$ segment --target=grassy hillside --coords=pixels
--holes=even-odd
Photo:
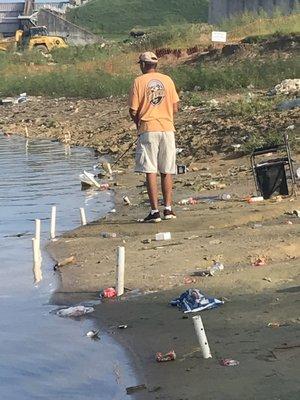
[[[68,14],[68,19],[73,22],[85,27],[96,33],[109,34],[117,34],[128,33],[133,27],[142,27],[155,26],[174,23],[195,22],[203,22],[207,21],[208,13],[208,0],[92,0],[84,6],[71,10]]]

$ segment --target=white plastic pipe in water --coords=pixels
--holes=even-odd
[[[39,219],[35,219],[35,237],[37,244],[37,246],[40,252],[40,243],[41,227],[41,220]]]
[[[33,261],[34,265],[38,264],[40,261],[40,250],[38,246],[38,243],[36,238],[32,238],[32,242],[33,256]]]
[[[203,356],[203,358],[207,359],[212,357],[207,339],[202,320],[200,315],[198,315],[193,317],[193,321],[196,333],[200,346]]]
[[[117,272],[116,276],[117,280],[116,284],[117,296],[120,296],[124,294],[124,283],[125,263],[125,247],[121,246],[120,245],[117,249]]]
[[[81,224],[83,225],[87,225],[86,215],[85,214],[85,210],[84,208],[80,208]]]
[[[50,231],[50,239],[55,239],[56,232],[56,206],[52,206],[51,213]]]

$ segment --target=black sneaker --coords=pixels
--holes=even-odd
[[[172,210],[166,210],[165,208],[164,213],[164,220],[176,219],[177,218],[175,214]]]
[[[143,219],[138,220],[138,222],[151,223],[156,223],[161,222],[161,219],[160,214],[161,213],[157,212],[153,214],[151,214],[151,211],[148,216]]]

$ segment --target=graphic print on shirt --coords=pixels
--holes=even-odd
[[[154,79],[150,81],[149,82],[147,86],[147,97],[150,103],[154,106],[161,104],[161,103],[165,97],[165,88],[162,82]]]

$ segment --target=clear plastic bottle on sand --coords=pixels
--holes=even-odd
[[[209,270],[210,275],[212,275],[212,276],[217,273],[223,270],[224,269],[224,265],[222,263],[215,261],[214,260],[213,264]]]
[[[223,201],[229,200],[231,199],[231,195],[227,193],[222,193],[224,194],[220,194],[219,197],[220,200],[225,200]]]

